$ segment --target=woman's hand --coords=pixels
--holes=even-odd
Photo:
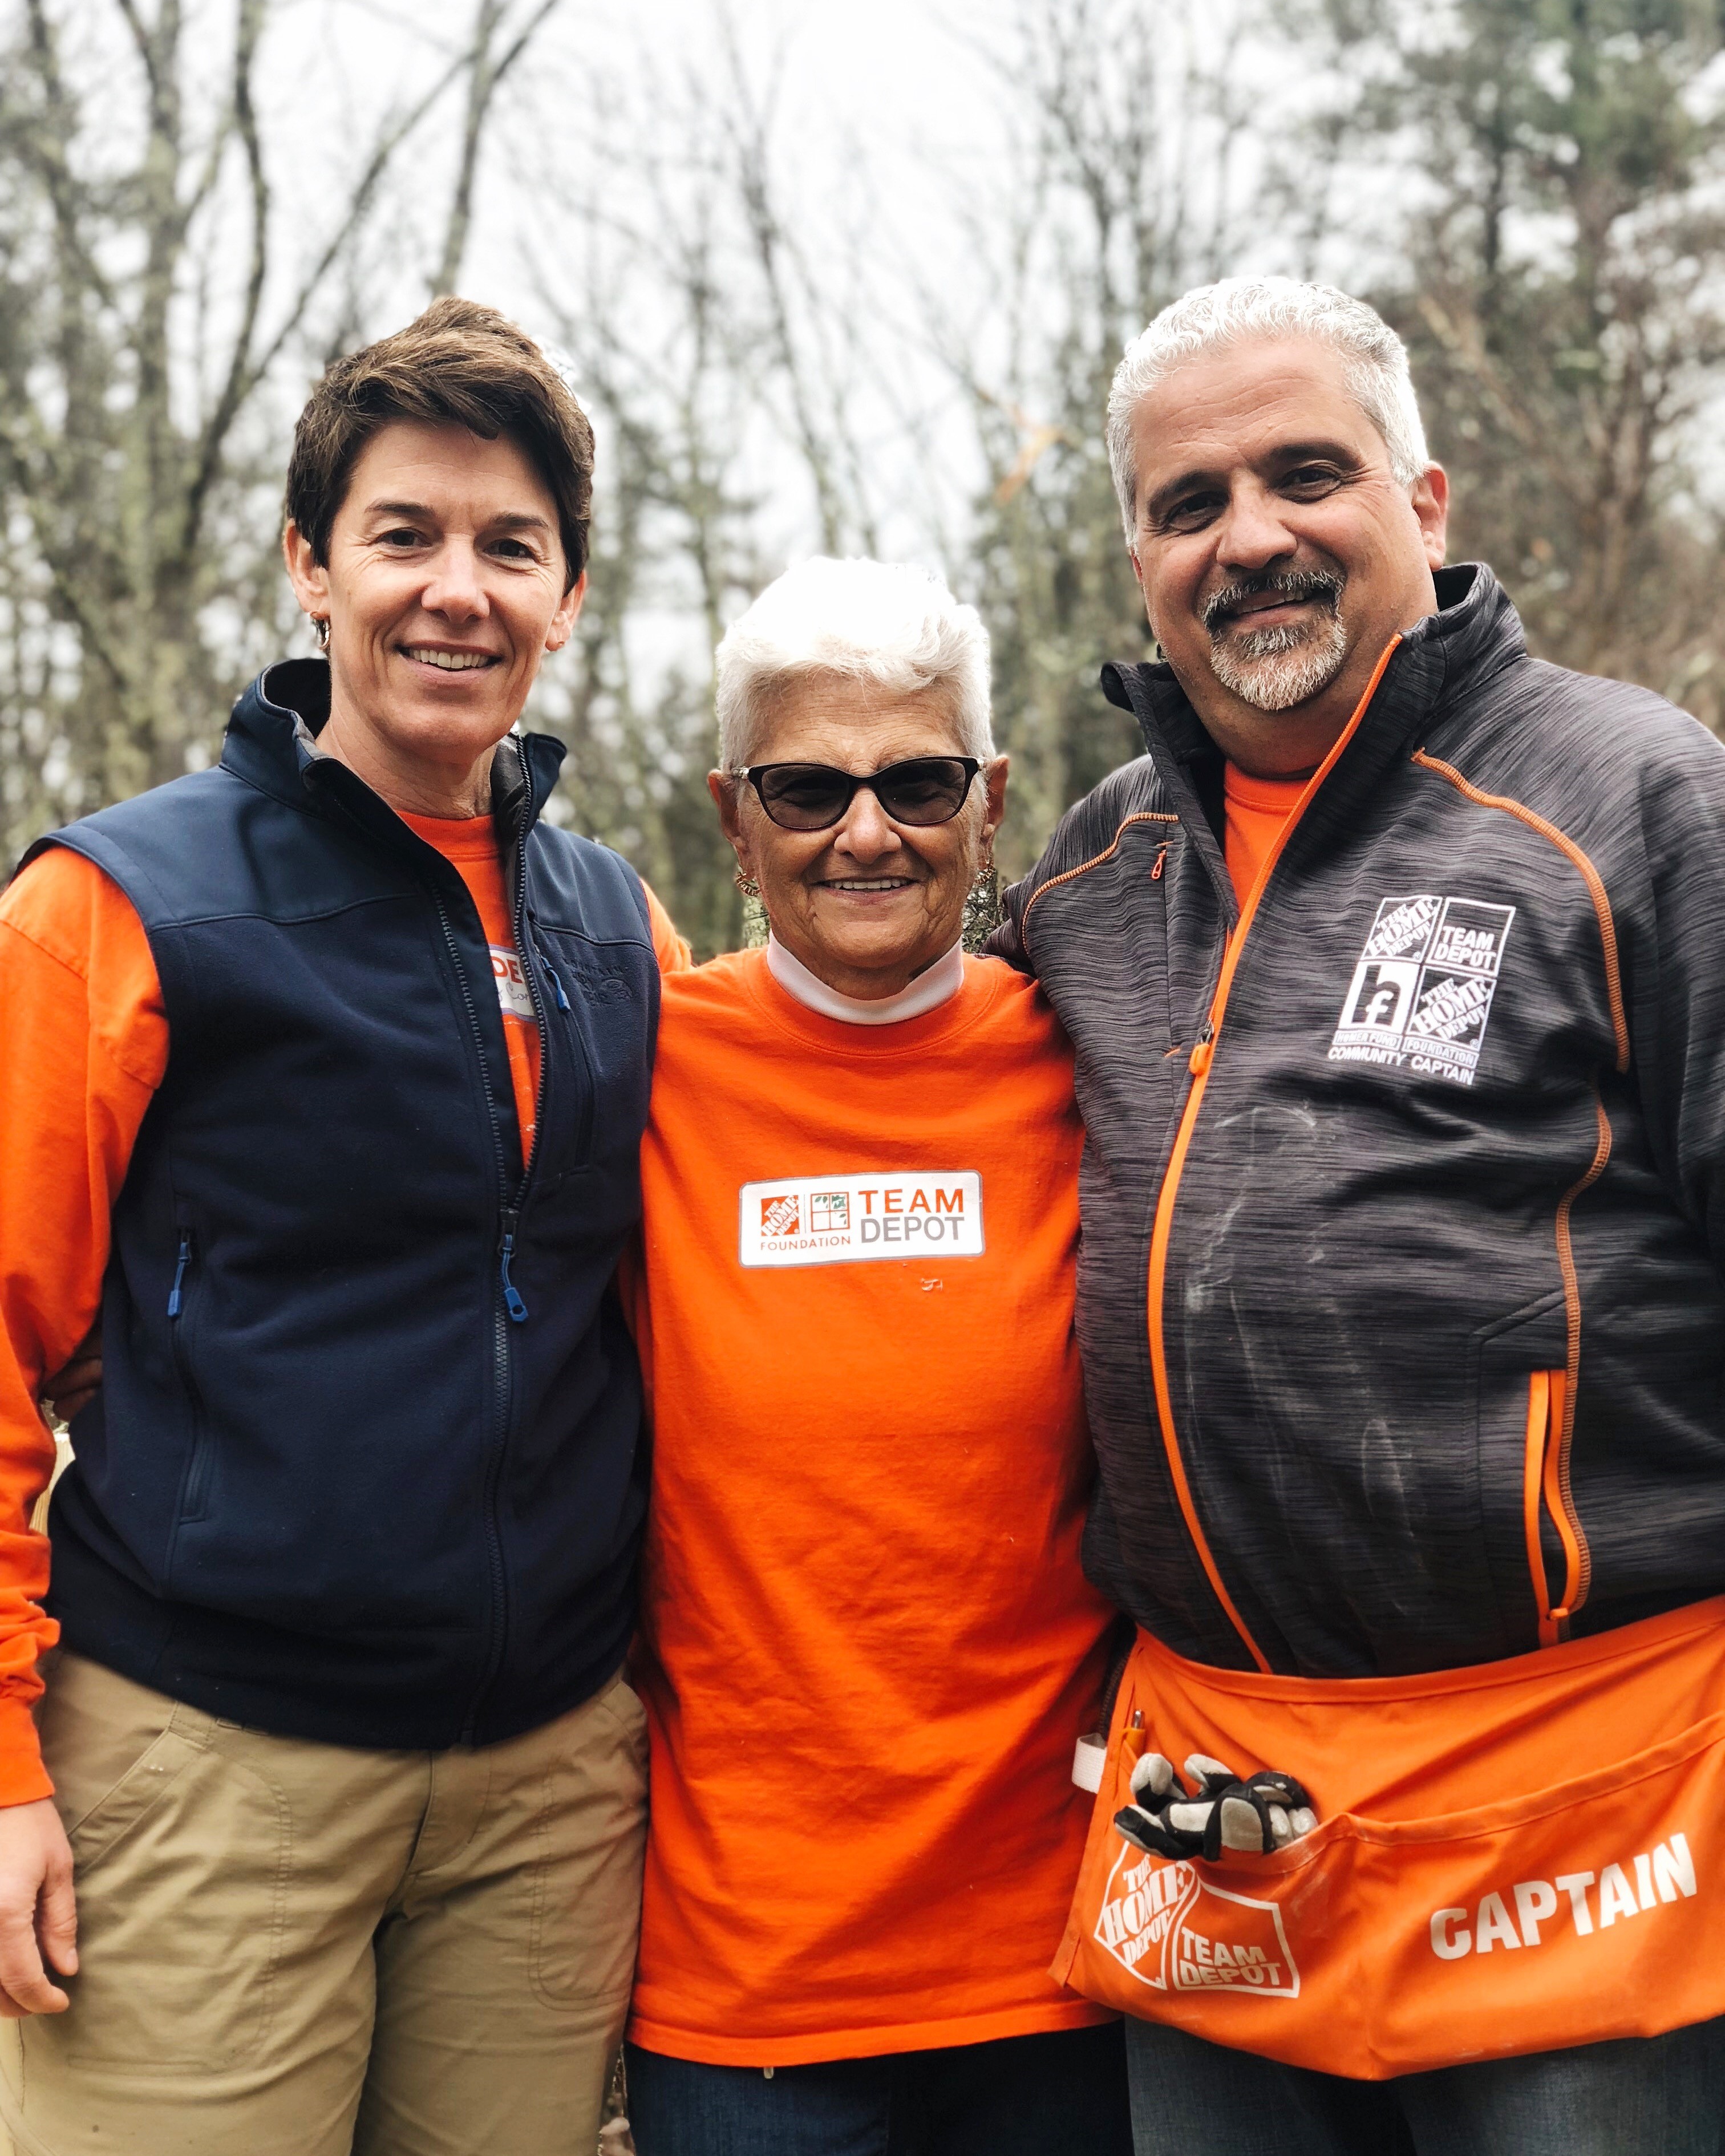
[[[1194,1753],[1185,1762],[1185,1773],[1198,1786],[1189,1792],[1164,1754],[1148,1752],[1137,1762],[1131,1778],[1132,1792],[1138,1803],[1116,1814],[1114,1824],[1125,1840],[1147,1852],[1173,1858],[1202,1857],[1214,1861],[1224,1849],[1266,1855],[1311,1832],[1317,1824],[1316,1813],[1303,1787],[1291,1776],[1261,1769],[1243,1779],[1218,1760]]]
[[[44,1380],[39,1394],[39,1404],[60,1421],[68,1424],[99,1389],[103,1378],[101,1321],[99,1317],[65,1366]]]
[[[78,1967],[72,1853],[54,1801],[45,1799],[0,1809],[0,2020],[64,2011],[70,2001],[52,1977],[74,1975]]]

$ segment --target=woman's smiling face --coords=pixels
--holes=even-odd
[[[818,833],[784,829],[771,822],[752,788],[732,774],[715,773],[709,783],[743,871],[757,879],[774,936],[793,956],[839,993],[872,1000],[896,993],[958,942],[967,894],[987,860],[1004,811],[1008,762],[1001,757],[983,766],[957,816],[942,825],[917,826],[893,823],[870,790],[859,789],[840,823]],[[966,753],[947,698],[937,690],[901,696],[844,675],[814,674],[798,677],[773,698],[749,744],[750,764],[810,762],[865,775],[911,758]]]
[[[329,620],[332,716],[323,742],[390,798],[416,793],[416,775],[437,790],[488,773],[490,752],[518,720],[544,654],[566,642],[579,607],[585,579],[566,589],[566,566],[555,501],[528,457],[506,436],[487,441],[459,426],[393,422],[380,429],[357,457],[331,528],[326,565],[316,564],[305,540],[290,524],[285,539],[290,572],[305,611]]]

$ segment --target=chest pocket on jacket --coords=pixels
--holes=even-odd
[[[557,1100],[547,1097],[544,1113],[562,1127],[554,1132],[542,1129],[547,1175],[626,1158],[632,1165],[648,1112],[658,993],[656,960],[646,944],[594,942],[576,932],[535,924],[532,932],[544,955],[548,977],[542,976],[547,1031],[548,1067],[558,1073]]]

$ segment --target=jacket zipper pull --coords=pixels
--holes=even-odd
[[[191,1251],[190,1229],[182,1229],[179,1234],[177,1263],[167,1307],[167,1315],[170,1320],[179,1318],[182,1301],[182,1289],[183,1279],[188,1265]]]
[[[511,1280],[510,1267],[514,1253],[516,1215],[512,1211],[504,1214],[505,1229],[501,1246],[500,1273],[508,1316],[512,1322],[518,1324],[526,1321],[529,1312],[524,1300]]]
[[[542,957],[542,962],[554,988],[557,1006],[561,1010],[568,1011],[571,1007],[557,971],[549,962]]]
[[[1161,847],[1155,859],[1150,875],[1150,880],[1161,880],[1164,874],[1168,849],[1165,843]]]
[[[1214,1032],[1214,1026],[1207,1020],[1189,1059],[1189,1070],[1194,1078],[1203,1076],[1209,1068],[1212,1058]]]

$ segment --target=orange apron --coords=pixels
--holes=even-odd
[[[1310,1680],[1219,1670],[1185,1661],[1141,1632],[1121,1686],[1076,1895],[1052,1975],[1085,1996],[1215,2042],[1301,2066],[1364,2079],[1667,2030],[1725,2013],[1725,1596],[1590,1638],[1566,1640],[1507,1661],[1406,1678]],[[1220,1862],[1171,1861],[1137,1851],[1111,1825],[1145,1749],[1290,1772],[1310,1790],[1321,1822],[1312,1835],[1267,1857],[1225,1852]]]

